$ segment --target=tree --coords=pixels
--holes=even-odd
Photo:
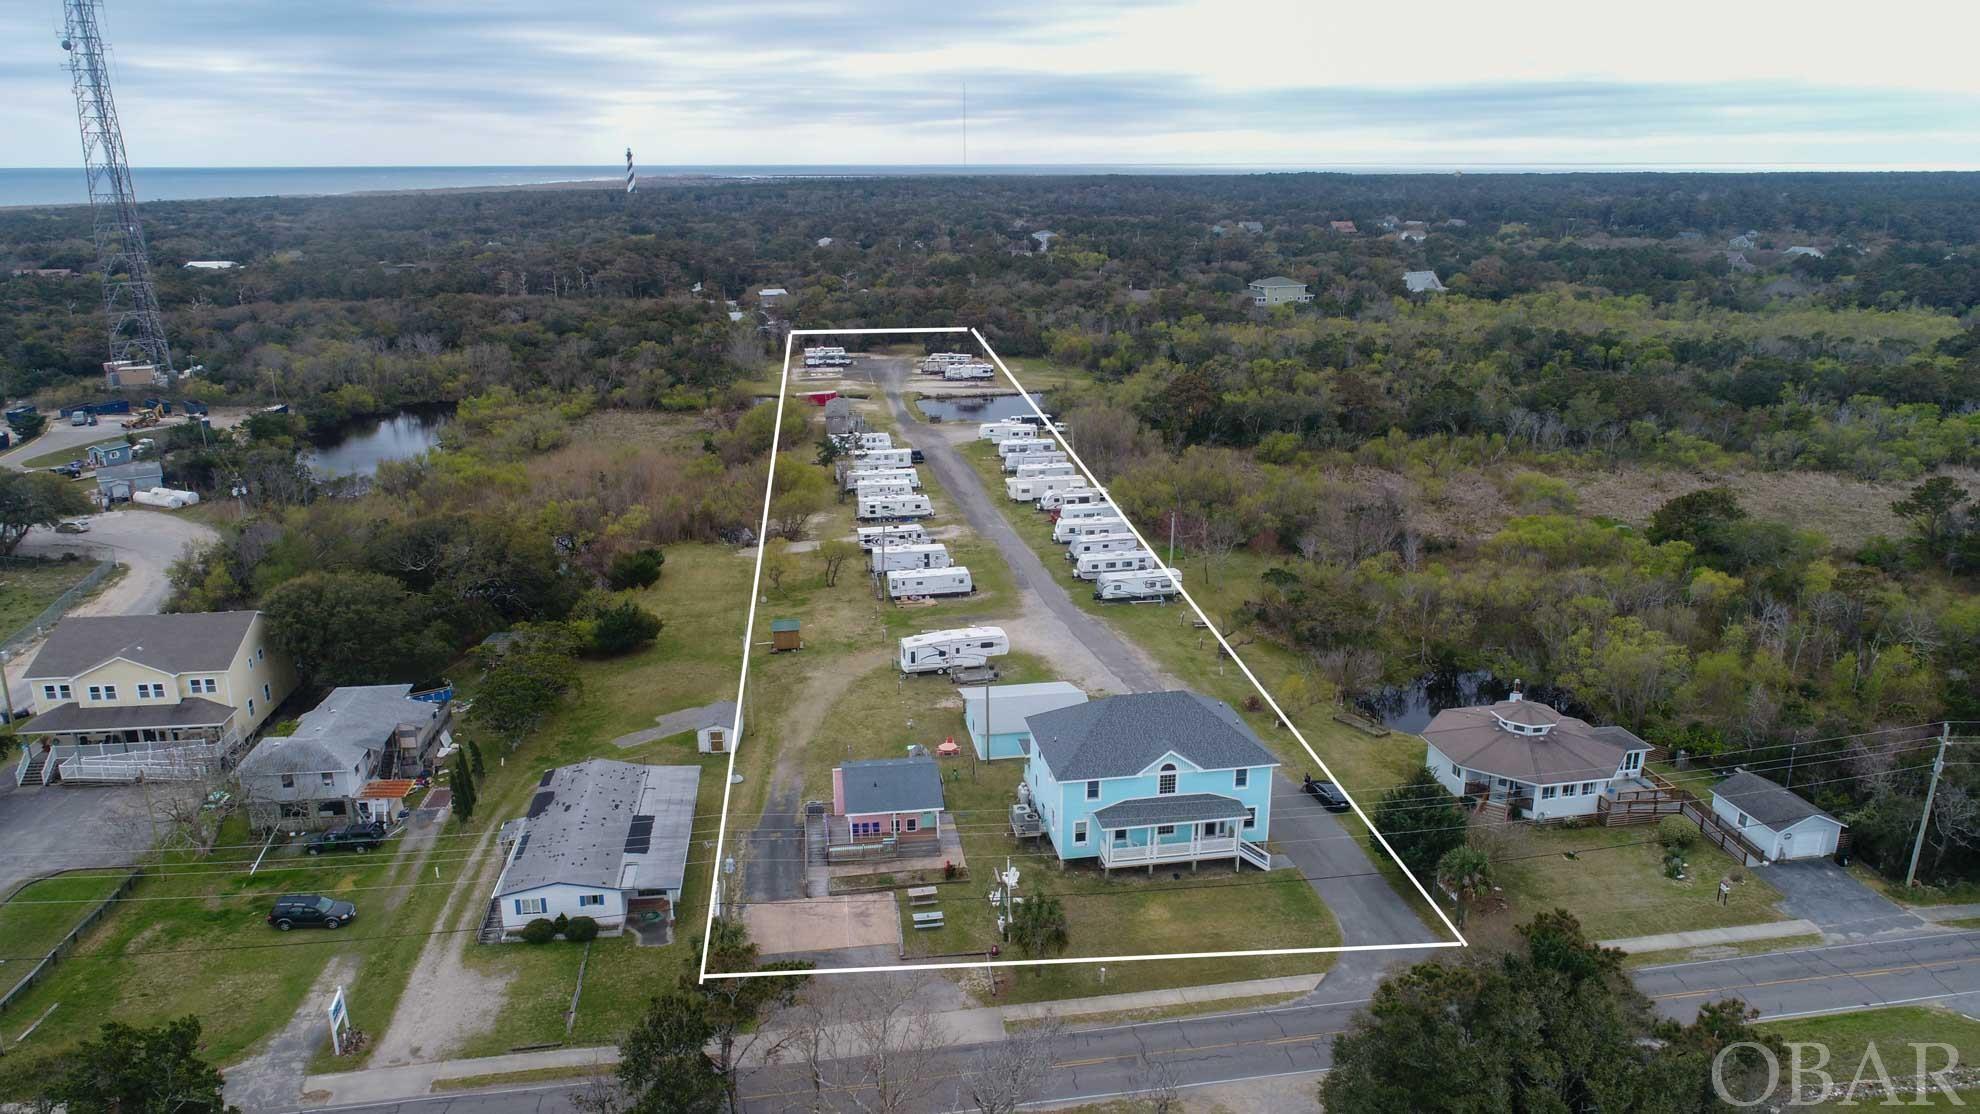
[[[862,557],[864,551],[857,543],[841,539],[831,539],[822,542],[818,548],[817,553],[824,565],[824,582],[826,587],[834,587],[846,562]]]
[[[28,531],[35,527],[53,526],[68,516],[89,513],[93,508],[82,487],[58,475],[45,472],[17,472],[0,468],[0,556],[12,555]]]
[[[600,608],[591,622],[591,649],[595,654],[614,656],[625,653],[652,642],[663,628],[663,620],[629,598]]]
[[[477,743],[469,739],[465,744],[464,749],[469,758],[470,772],[477,781],[484,777],[484,764],[481,752]]]
[[[146,1028],[109,1021],[101,1026],[98,1039],[86,1041],[61,1058],[61,1067],[43,1095],[46,1100],[76,1114],[196,1114],[200,1112],[235,1112],[224,1100],[222,1075],[198,1055],[202,1028],[197,1018],[189,1015]]]
[[[625,1114],[713,1114],[724,1109],[726,1094],[723,1077],[703,1049],[716,1034],[705,999],[681,989],[669,987],[654,997],[645,1013],[621,1041],[617,1080],[621,1101],[613,1108]]]
[[[1598,629],[1574,631],[1563,650],[1562,685],[1612,719],[1640,728],[1653,713],[1660,712],[1686,676],[1690,654],[1663,632],[1649,627],[1639,617],[1613,617]]]
[[[780,597],[786,595],[783,585],[784,581],[795,573],[796,565],[795,560],[783,546],[770,549],[763,554],[761,570],[763,578]]]
[[[449,652],[449,641],[443,630],[430,629],[423,601],[391,577],[369,572],[322,571],[306,573],[283,583],[267,594],[262,605],[271,641],[289,657],[307,687],[388,683],[427,675]]]
[[[1459,925],[1465,922],[1469,909],[1478,898],[1490,890],[1493,880],[1493,870],[1490,856],[1481,849],[1466,845],[1460,845],[1447,851],[1438,859],[1436,871],[1436,884],[1456,899]]]
[[[1043,1023],[1010,1033],[981,1053],[973,1067],[963,1070],[962,1091],[978,1114],[1015,1114],[1039,1098],[1053,1062],[1053,1052],[1064,1037],[1063,1023],[1056,1019],[1049,1019]]]
[[[1010,937],[1021,953],[1036,960],[1061,953],[1068,947],[1068,923],[1061,900],[1057,897],[1041,892],[1035,892],[1027,896],[1015,907],[1009,928]]]
[[[1913,524],[1920,543],[1926,552],[1935,556],[1942,552],[1947,538],[1957,520],[1958,508],[1968,500],[1968,493],[1952,477],[1940,475],[1932,477],[1914,487],[1906,497],[1890,504],[1893,511]]]
[[[518,639],[492,664],[467,715],[469,720],[494,732],[513,751],[578,682],[572,651],[573,640],[561,624],[520,630]]]
[[[759,1024],[766,1015],[792,1006],[808,982],[809,961],[780,961],[758,967],[758,951],[742,921],[720,916],[712,922],[707,951],[710,972],[778,971],[786,974],[763,977],[700,980],[692,966],[681,973],[681,991],[700,999],[715,1047],[712,1060],[731,1111],[739,1111],[740,1064],[754,1049],[770,1039]],[[763,1052],[763,1060],[774,1059],[778,1046],[768,1043]]]
[[[1722,1048],[1745,1041],[1780,1044],[1749,1030],[1744,1006],[1734,1002],[1705,1012],[1687,1027],[1659,1019],[1622,970],[1622,953],[1588,942],[1573,916],[1557,912],[1538,915],[1504,950],[1477,945],[1456,960],[1423,962],[1385,979],[1367,1006],[1335,1040],[1333,1069],[1319,1088],[1326,1110],[1355,1114],[1408,1110],[1425,1114],[1484,1114],[1500,1111],[1627,1110],[1641,1114],[1683,1114],[1724,1109],[1710,1086],[1714,1059]],[[1727,1057],[1735,1091],[1748,1085],[1756,1059]]]
[[[456,820],[464,823],[471,818],[476,804],[476,793],[472,772],[464,751],[457,750],[452,761],[450,774],[451,810]]]
[[[1381,833],[1407,868],[1420,877],[1434,877],[1443,855],[1465,843],[1466,815],[1457,798],[1444,788],[1430,769],[1419,766],[1405,782],[1387,791],[1377,803],[1371,814],[1374,829],[1369,838],[1374,853],[1381,858],[1388,855],[1374,833]]]
[[[657,582],[662,574],[665,558],[663,550],[655,547],[647,547],[623,552],[614,557],[607,570],[606,579],[608,586],[615,591],[622,591],[648,587]]]
[[[831,484],[825,473],[820,469],[804,465],[787,456],[783,461],[777,477],[777,489],[770,506],[770,528],[776,535],[790,541],[801,540],[804,536],[806,523],[811,516],[824,509],[831,501]]]

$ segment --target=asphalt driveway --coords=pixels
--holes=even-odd
[[[1755,875],[1773,884],[1783,895],[1781,907],[1788,917],[1806,919],[1820,927],[1825,937],[1831,940],[1856,940],[1885,933],[1916,932],[1927,926],[1925,921],[1870,888],[1829,859],[1814,859],[1778,863],[1756,869]]]
[[[29,880],[55,871],[85,867],[120,867],[132,864],[152,842],[148,824],[144,823],[142,788],[134,786],[98,787],[16,787],[13,783],[14,762],[0,764],[0,845],[7,853],[0,856],[0,897],[4,897]]]

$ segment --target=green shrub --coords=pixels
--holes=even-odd
[[[1701,837],[1697,825],[1684,816],[1670,815],[1660,820],[1657,829],[1657,839],[1666,851],[1681,857],[1695,846]]]
[[[608,568],[606,578],[609,587],[620,591],[651,586],[660,578],[664,564],[664,554],[660,549],[650,547],[632,551],[624,552],[615,557]]]
[[[628,652],[653,641],[662,629],[663,621],[657,616],[629,600],[601,607],[591,625],[591,649],[599,655],[612,656]]]
[[[557,934],[557,927],[551,920],[544,918],[537,918],[527,923],[519,935],[525,943],[541,945],[550,942]]]
[[[581,915],[569,919],[563,930],[564,937],[574,943],[584,943],[596,939],[600,929],[594,918]]]

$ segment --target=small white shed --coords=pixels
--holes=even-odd
[[[1785,787],[1742,769],[1713,788],[1713,810],[1720,818],[1733,825],[1772,861],[1817,858],[1835,853],[1845,824]]]
[[[732,701],[719,701],[705,707],[703,721],[696,729],[697,749],[700,753],[724,753],[732,749],[735,736],[739,734],[739,720],[736,703]]]

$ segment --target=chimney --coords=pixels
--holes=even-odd
[[[1523,700],[1523,695],[1522,691],[1523,684],[1521,680],[1516,677],[1512,689],[1507,698],[1509,702],[1517,702]]]

